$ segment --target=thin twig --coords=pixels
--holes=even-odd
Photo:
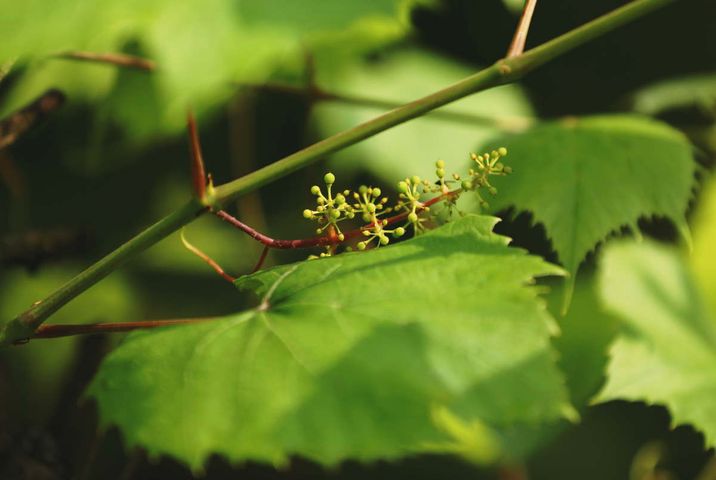
[[[41,95],[31,103],[0,121],[0,150],[12,144],[23,134],[43,119],[50,113],[60,107],[65,102],[65,95],[60,91],[56,89],[50,89]]]
[[[250,273],[254,273],[258,271],[262,266],[264,262],[269,251],[269,246],[265,245],[263,249],[258,261]]]
[[[206,254],[190,243],[186,238],[184,234],[184,230],[182,230],[180,235],[183,245],[190,251],[205,262],[213,269],[223,278],[228,282],[233,284],[236,280],[236,278],[226,273],[220,265]]]
[[[536,6],[537,0],[525,0],[523,11],[516,30],[514,36],[507,53],[507,58],[510,58],[521,55],[524,51],[525,45],[532,19],[533,14]]]
[[[180,319],[125,322],[86,324],[64,324],[42,325],[35,331],[33,338],[55,338],[91,334],[125,332],[140,329],[156,328],[170,326],[191,324],[215,320],[217,317],[209,317],[205,318],[198,318]]]
[[[188,131],[190,143],[191,157],[192,157],[191,168],[193,187],[196,196],[199,200],[203,200],[205,196],[207,179],[205,171],[205,167],[199,137],[195,120],[193,115],[190,111],[187,116]]]
[[[54,57],[58,58],[110,64],[127,68],[132,68],[147,71],[152,71],[156,69],[156,64],[154,61],[136,56],[119,53],[102,53],[83,51],[71,51],[55,54]]]

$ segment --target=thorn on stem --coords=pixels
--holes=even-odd
[[[513,38],[507,53],[506,57],[510,58],[521,55],[524,51],[525,45],[533,14],[536,6],[537,0],[525,0],[522,14]]]
[[[187,120],[190,145],[192,160],[191,168],[193,185],[194,191],[197,197],[201,200],[205,199],[207,179],[199,137],[195,120],[193,115],[190,111],[187,116]]]

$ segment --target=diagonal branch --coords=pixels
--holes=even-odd
[[[522,14],[510,46],[507,53],[506,57],[510,58],[523,54],[533,14],[536,6],[537,0],[525,0]]]
[[[348,130],[335,135],[238,179],[223,185],[208,193],[206,203],[218,206],[311,164],[330,154],[466,96],[497,86],[515,81],[533,70],[591,40],[639,18],[656,9],[674,2],[676,0],[636,0],[584,25],[515,57],[500,60],[493,65],[453,85],[393,110]],[[64,305],[86,290],[133,257],[209,210],[206,204],[193,199],[182,207],[148,228],[73,278],[47,297],[5,324],[0,332],[0,346],[13,344],[20,340],[30,338],[46,319]]]

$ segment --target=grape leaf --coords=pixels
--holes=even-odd
[[[506,161],[515,171],[507,178],[498,178],[494,182],[500,193],[490,201],[494,212],[513,205],[516,210],[531,210],[536,221],[544,225],[561,262],[574,278],[579,265],[589,251],[608,235],[623,226],[630,226],[636,230],[639,217],[660,216],[669,218],[688,239],[688,229],[684,216],[691,194],[696,166],[688,141],[682,134],[662,123],[644,118],[632,116],[613,115],[569,119],[539,125],[524,133],[494,139],[489,145],[505,145],[510,153]]]
[[[716,243],[716,181],[712,178],[706,185],[701,193],[701,197],[698,203],[698,207],[693,218],[693,253],[689,258],[689,262],[698,284],[712,312],[716,314],[716,252],[713,247]]]
[[[607,308],[622,319],[626,328],[611,348],[607,384],[596,400],[625,399],[667,405],[676,424],[691,423],[704,432],[707,444],[713,446],[716,441],[716,367],[716,319],[710,315],[679,252],[648,242],[643,244],[618,244],[606,249],[602,263],[600,290]]]
[[[562,302],[561,289],[555,288],[548,297],[549,309],[558,321],[560,333],[553,341],[559,357],[559,364],[565,375],[573,404],[579,408],[585,407],[602,386],[605,380],[608,359],[607,354],[609,346],[616,335],[618,320],[615,316],[605,311],[598,294],[596,282],[591,276],[580,276],[576,283],[574,294],[569,311],[564,315],[559,315]]]
[[[365,52],[403,37],[410,29],[406,14],[413,2],[400,0],[346,1],[337,4],[329,0],[306,0],[279,8],[263,0],[198,0],[179,2],[164,0],[138,0],[50,2],[28,0],[7,5],[0,20],[0,28],[8,38],[0,44],[0,59],[18,58],[20,63],[28,65],[27,71],[10,94],[3,111],[15,110],[51,86],[65,90],[71,99],[80,98],[96,100],[105,96],[114,84],[118,69],[111,66],[91,66],[46,58],[58,52],[84,50],[102,52],[124,51],[128,45],[139,45],[138,49],[157,62],[156,78],[158,101],[161,107],[158,131],[182,128],[186,108],[189,104],[200,113],[209,111],[231,96],[236,88],[235,82],[262,81],[283,65],[295,67],[307,49],[324,63],[342,61],[343,57]],[[116,119],[126,119],[121,110]]]
[[[497,134],[499,123],[505,128],[522,128],[529,122],[533,111],[522,89],[516,85],[506,85],[466,98],[439,110],[462,116],[461,120],[433,115],[424,116],[398,126],[333,155],[335,169],[344,173],[347,169],[365,168],[391,184],[409,175],[432,178],[436,159],[445,159],[449,169],[456,168],[458,172],[474,145]],[[391,102],[408,102],[459,80],[475,72],[474,68],[417,48],[406,48],[390,53],[378,61],[357,63],[331,75],[319,76],[318,81],[321,87],[344,95],[364,97]],[[337,102],[323,102],[315,106],[313,120],[322,137],[330,135],[364,122],[386,111],[380,108]],[[472,115],[482,120],[470,121],[464,117]]]
[[[237,287],[254,291],[261,300],[256,308],[228,317],[181,328],[169,328],[132,335],[106,359],[89,391],[98,401],[103,423],[118,424],[130,444],[144,445],[151,454],[171,454],[197,469],[214,452],[235,461],[248,459],[281,463],[290,455],[301,455],[328,465],[349,458],[364,460],[395,457],[419,451],[455,451],[474,459],[496,461],[495,452],[509,453],[510,444],[501,442],[500,430],[557,420],[572,411],[548,341],[556,326],[530,283],[535,276],[560,274],[562,270],[520,250],[507,247],[508,239],[492,233],[496,218],[467,216],[417,238],[370,252],[354,253],[278,267],[238,279]]]

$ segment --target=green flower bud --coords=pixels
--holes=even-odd
[[[365,250],[366,246],[366,242],[358,242],[356,245],[357,249],[361,251]]]
[[[303,217],[307,219],[312,219],[313,217],[313,213],[311,210],[307,209],[306,208],[303,212]]]
[[[339,210],[336,210],[334,209],[329,211],[331,212],[329,213],[330,217],[334,220],[336,220],[340,217],[341,213]]]
[[[365,222],[371,222],[372,218],[372,216],[368,213],[364,213],[362,216],[362,220]]]
[[[368,187],[364,185],[361,185],[359,188],[359,192],[362,196],[362,194],[366,194],[368,191]]]
[[[382,194],[381,189],[377,187],[374,187],[372,190],[372,196],[377,198],[378,197]]]
[[[499,154],[499,155],[503,157],[507,155],[508,152],[506,148],[505,147],[501,147],[497,150]]]
[[[408,215],[407,219],[408,217],[409,222],[413,223],[417,223],[418,219],[418,215],[414,212],[412,212]]]
[[[506,166],[503,168],[503,172],[507,174],[509,174],[513,172],[513,170],[510,166]]]
[[[421,181],[420,177],[416,175],[412,177],[412,183],[415,184],[419,184]]]
[[[336,197],[335,202],[336,200],[336,204],[341,205],[345,203],[345,198],[342,194],[338,194]]]
[[[338,238],[340,241],[344,241],[345,239],[345,235],[342,233],[341,232],[338,236]]]
[[[370,230],[363,230],[362,233],[362,235],[368,237],[366,236],[371,236],[372,234]]]
[[[473,184],[472,182],[468,180],[464,180],[461,184],[461,188],[464,190],[472,190],[473,186]]]
[[[409,190],[408,184],[404,181],[400,181],[397,186],[398,191],[402,193],[407,194]]]
[[[445,170],[441,168],[438,168],[435,172],[439,179],[440,177],[440,179],[444,178],[445,174]]]
[[[445,166],[445,162],[442,160],[438,160],[435,164],[438,169],[443,169]]]
[[[405,230],[403,227],[399,227],[394,230],[393,235],[397,238],[402,236],[405,234]]]
[[[372,213],[376,211],[376,205],[372,203],[370,203],[366,205],[368,211]]]
[[[329,172],[324,175],[324,180],[327,185],[332,185],[335,181],[335,176],[334,174]]]
[[[383,245],[387,245],[389,242],[389,238],[386,236],[384,235],[380,237],[380,244]]]
[[[321,194],[320,193],[320,189],[317,185],[313,185],[310,190],[312,194],[317,195]]]

